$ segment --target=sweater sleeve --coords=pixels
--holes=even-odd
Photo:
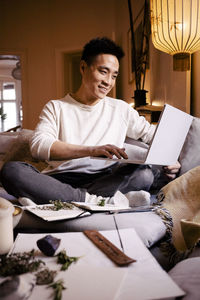
[[[46,104],[41,113],[39,118],[39,122],[37,125],[32,138],[30,142],[30,150],[33,157],[39,159],[45,160],[49,160],[50,158],[50,149],[53,143],[58,140],[58,108],[56,108],[54,103],[55,102],[51,101]]]
[[[127,133],[127,137],[137,140],[140,140],[148,144],[150,143],[153,137],[155,130],[156,126],[152,124],[149,123],[143,116],[139,116],[138,112],[134,109],[131,107],[129,107],[128,127]]]

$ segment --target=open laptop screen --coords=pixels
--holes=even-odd
[[[146,159],[146,163],[148,164],[169,165],[173,165],[177,160],[179,156],[189,129],[192,122],[193,118],[192,116],[170,105],[166,104],[165,103],[163,111],[161,114],[160,119],[150,146]]]

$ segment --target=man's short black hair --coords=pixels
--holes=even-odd
[[[117,57],[118,61],[124,56],[124,53],[121,47],[116,44],[115,42],[110,39],[106,37],[98,38],[100,37],[91,40],[84,46],[81,59],[83,60],[89,65],[91,64],[95,56],[96,56],[100,54],[109,54],[113,55]]]

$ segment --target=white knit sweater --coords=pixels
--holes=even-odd
[[[47,160],[50,166],[43,172],[50,173],[54,173],[67,171],[78,172],[85,172],[92,173],[100,171],[112,163],[101,160],[91,160],[89,157],[64,161],[49,161],[50,156],[50,149],[53,143],[58,140],[72,144],[91,146],[109,144],[113,144],[122,148],[126,137],[132,138],[137,140],[139,139],[148,144],[151,140],[156,126],[148,124],[145,118],[138,115],[138,112],[125,102],[117,99],[106,97],[93,106],[85,105],[75,101],[69,94],[62,99],[49,101],[45,106],[40,116],[40,120],[37,126],[33,137],[30,144],[31,152],[34,158]]]

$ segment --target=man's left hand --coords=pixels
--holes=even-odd
[[[165,166],[163,168],[165,174],[168,178],[172,180],[175,179],[175,178],[181,167],[180,163],[177,160],[177,163],[175,165]]]

